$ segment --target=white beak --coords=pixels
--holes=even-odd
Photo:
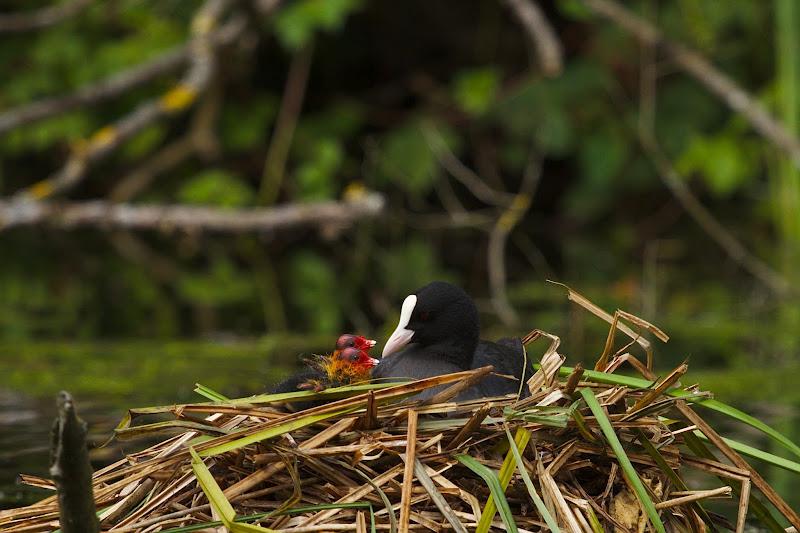
[[[417,302],[417,297],[414,295],[409,295],[402,304],[401,313],[398,325],[387,341],[382,352],[382,358],[399,351],[410,342],[414,334],[413,330],[405,329],[408,325]]]

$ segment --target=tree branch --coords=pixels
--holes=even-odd
[[[612,0],[583,0],[584,4],[595,12],[609,19],[643,43],[658,47],[669,59],[700,82],[711,92],[723,100],[729,107],[743,116],[757,132],[777,146],[789,156],[796,166],[800,167],[800,140],[792,134],[756,100],[727,76],[716,68],[700,54],[684,46],[667,40],[657,28]]]
[[[266,154],[259,193],[260,202],[264,205],[272,205],[278,198],[285,173],[285,168],[298,120],[303,104],[308,82],[313,55],[313,40],[293,55],[286,81],[280,108],[273,131],[273,135]]]
[[[553,77],[560,75],[563,67],[562,47],[554,31],[537,3],[532,0],[504,0],[504,2],[514,14],[525,30],[532,44],[537,56],[539,65],[546,76]]]
[[[71,94],[47,98],[0,113],[0,135],[17,127],[45,119],[51,116],[71,111],[79,107],[99,103],[113,98],[177,68],[187,60],[189,55],[189,43],[168,51],[146,63],[121,72],[94,84],[82,87]]]
[[[103,201],[71,202],[41,202],[22,200],[0,200],[0,230],[18,226],[27,226],[44,223],[67,229],[84,226],[94,226],[131,229],[233,232],[260,231],[274,231],[307,226],[316,226],[327,229],[332,226],[349,226],[361,220],[377,217],[383,210],[385,201],[382,195],[375,193],[364,193],[350,200],[283,205],[271,208],[225,209],[210,207],[175,205],[143,205],[115,204]]]
[[[511,232],[528,211],[532,202],[532,198],[541,176],[542,162],[538,156],[532,155],[525,170],[520,187],[513,200],[506,210],[498,217],[494,226],[489,234],[487,253],[487,265],[492,304],[501,320],[508,325],[514,325],[518,323],[518,317],[516,312],[509,302],[506,288],[507,278],[505,257],[507,240]]]
[[[420,128],[428,145],[442,167],[472,193],[476,198],[489,205],[502,206],[509,206],[514,200],[515,196],[503,191],[499,191],[488,186],[484,180],[462,162],[447,146],[439,131],[431,124],[426,124]]]
[[[20,13],[0,14],[0,33],[18,33],[45,28],[56,24],[64,20],[77,14],[91,4],[92,0],[74,0],[71,2],[57,4],[28,12]]]
[[[129,114],[116,122],[99,130],[87,140],[76,147],[64,167],[46,179],[17,194],[17,198],[29,200],[40,200],[72,188],[83,179],[90,166],[103,158],[144,128],[162,118],[179,113],[191,106],[208,85],[215,69],[214,51],[217,44],[211,37],[213,28],[231,0],[208,0],[195,16],[192,23],[192,30],[195,36],[190,45],[192,66],[180,82],[160,98],[150,100],[142,104]],[[228,29],[237,37],[245,28],[244,18],[235,18],[230,24],[236,25]]]
[[[773,291],[779,294],[785,294],[794,290],[788,281],[766,263],[748,251],[746,247],[719,222],[709,211],[691,192],[683,179],[674,168],[659,146],[654,138],[640,131],[639,140],[642,147],[651,160],[660,178],[683,208],[702,229],[720,246],[729,257],[757,279]]]

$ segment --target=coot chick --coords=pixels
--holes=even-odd
[[[480,331],[478,313],[473,300],[460,288],[447,282],[435,281],[418,290],[404,300],[398,325],[388,340],[383,350],[383,357],[372,373],[373,378],[396,379],[420,379],[489,365],[493,365],[496,373],[513,375],[517,380],[495,375],[488,376],[474,386],[461,393],[455,400],[463,400],[516,393],[520,387],[519,379],[525,379],[531,371],[524,364],[524,349],[520,340],[505,339],[498,343],[478,340]],[[426,390],[415,398],[421,399],[430,398],[446,386]],[[528,393],[523,386],[523,394]]]
[[[322,390],[328,387],[345,385],[369,379],[371,370],[379,361],[369,356],[369,351],[377,342],[359,335],[345,334],[338,338],[334,352],[328,356],[319,356],[307,362],[307,367],[271,388],[270,393],[296,392],[300,390]]]

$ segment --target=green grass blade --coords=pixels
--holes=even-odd
[[[194,392],[212,401],[217,402],[226,402],[231,399],[213,390],[208,387],[196,382]]]
[[[736,408],[714,399],[706,399],[700,400],[693,398],[694,394],[678,388],[667,391],[670,396],[681,398],[696,404],[725,415],[754,428],[760,431],[800,458],[800,447],[782,434],[761,421]],[[639,378],[588,370],[584,370],[583,379],[587,381],[606,384],[627,386],[631,388],[644,389],[650,388],[654,382]],[[570,367],[561,367],[559,374],[565,378],[574,370]]]
[[[351,502],[353,503],[323,504],[300,507],[285,510],[279,513],[257,513],[250,515],[238,516],[233,520],[236,522],[253,522],[267,517],[272,514],[281,515],[292,514],[342,508],[343,509],[370,509],[372,528],[371,533],[375,533],[375,524],[373,507],[371,503],[367,502]],[[190,533],[196,531],[218,527],[224,525],[222,521],[209,521],[171,529],[164,530],[160,533]]]
[[[504,417],[508,420],[521,420],[528,422],[535,423],[551,427],[565,428],[571,415],[570,407],[537,407],[521,411],[514,410],[513,408],[506,406],[503,411]]]
[[[207,457],[224,453],[258,442],[284,434],[295,430],[355,409],[355,408],[317,415],[310,415],[303,417],[272,427],[266,429],[204,450],[198,454],[202,457]]]
[[[504,428],[518,469],[522,477],[528,491],[537,509],[552,532],[561,533],[557,522],[550,513],[545,504],[538,494],[526,469],[521,455],[525,448],[524,445],[520,451],[514,444],[519,440],[512,436],[508,428]],[[530,432],[526,429],[521,427],[517,429],[517,438],[523,432],[528,434],[528,442],[530,438]]]
[[[368,502],[351,502],[349,503],[339,503],[321,504],[297,507],[290,508],[274,514],[277,515],[286,515],[309,512],[313,512],[331,509],[366,509],[372,506],[372,504]]]
[[[593,509],[590,506],[586,508],[589,520],[590,527],[592,528],[593,533],[606,533],[599,519]]]
[[[513,454],[509,449],[499,471],[498,477],[500,486],[503,492],[504,492],[513,476],[516,461]],[[496,513],[497,507],[494,497],[490,495],[483,510],[481,518],[476,529],[476,533],[480,533],[488,531]],[[513,442],[524,450],[527,445],[530,438],[530,433],[518,434],[516,439]]]
[[[230,433],[230,430],[197,422],[182,420],[171,420],[120,429],[115,429],[114,433],[116,440],[127,440],[155,433],[172,430],[195,430],[206,434],[223,435]]]
[[[487,514],[489,506],[489,501],[494,501],[505,525],[507,533],[518,533],[518,530],[502,487],[500,481],[495,473],[472,457],[468,455],[461,454],[456,456],[456,459],[483,479],[489,488],[491,494],[491,498],[487,503],[481,517],[481,522]],[[488,527],[483,531],[479,525],[475,533],[486,533]],[[491,517],[494,517],[494,510],[492,510]],[[489,527],[491,524],[491,519],[489,519]]]
[[[450,524],[453,530],[457,533],[467,533],[467,531],[459,519],[455,514],[443,496],[436,487],[434,482],[427,472],[424,466],[420,460],[415,458],[414,461],[414,472],[418,480],[430,497],[435,506],[437,507],[444,517]]]
[[[191,465],[200,486],[207,498],[213,510],[219,515],[224,526],[232,533],[272,533],[273,530],[249,524],[241,523],[235,521],[236,516],[235,511],[230,503],[224,495],[221,489],[203,460],[197,453],[194,448],[190,448],[191,460]]]
[[[723,437],[723,440],[734,450],[750,457],[758,459],[796,474],[800,474],[800,463],[795,462],[775,455],[732,439]],[[701,431],[694,431],[694,434],[699,438],[705,441],[709,440]]]
[[[754,514],[764,527],[773,533],[781,533],[785,530],[777,521],[765,504],[761,502],[753,491],[751,491],[749,501],[749,508],[748,512]],[[694,454],[700,457],[712,460],[717,460],[715,456],[704,443],[691,432],[685,432],[684,435],[685,444]],[[731,484],[734,494],[739,496],[741,490],[737,484]],[[716,476],[725,483],[730,483],[729,480],[721,476]]]
[[[662,471],[679,490],[688,491],[689,489],[683,480],[668,464],[660,452],[646,436],[644,432],[640,429],[636,429],[635,432],[640,443]],[[714,532],[718,531],[710,516],[699,501],[690,504],[699,515],[706,525],[709,531]]]
[[[595,417],[603,433],[610,445],[624,473],[637,496],[649,519],[654,528],[660,533],[665,533],[665,528],[656,509],[654,504],[625,451],[604,411],[591,390],[587,388],[583,388],[579,391]]]
[[[394,513],[393,507],[388,497],[382,489],[372,481],[372,479],[360,470],[355,468],[350,469],[357,474],[369,484],[371,485],[378,494],[382,501],[386,509],[390,524],[389,533],[397,533],[398,524],[396,516]],[[372,533],[375,533],[374,510],[373,512],[371,507]]]

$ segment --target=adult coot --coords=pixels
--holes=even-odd
[[[520,379],[527,379],[530,374],[530,365],[524,365],[525,352],[520,339],[503,339],[497,343],[479,340],[480,329],[477,309],[471,298],[460,287],[441,281],[434,281],[418,290],[403,301],[399,324],[386,343],[381,361],[372,373],[373,378],[396,379],[407,378],[418,379],[476,368],[493,364],[496,373],[514,376],[510,378],[492,374],[458,396],[456,400],[462,400],[515,393],[520,389]],[[438,387],[419,394],[418,399],[427,399],[444,388]]]

